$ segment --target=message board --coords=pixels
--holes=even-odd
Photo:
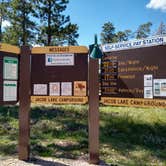
[[[6,44],[0,44],[0,105],[9,104],[16,104],[18,100],[18,83],[19,85],[18,79],[19,61],[20,48]]]
[[[166,66],[165,62],[166,50],[166,45],[157,45],[155,46],[150,46],[141,48],[131,49],[118,50],[118,51],[105,52],[101,65],[101,81],[102,103],[105,104],[111,105],[130,106],[147,107],[151,106],[156,107],[166,107],[166,69],[165,71]]]
[[[88,79],[88,49],[83,46],[78,46],[60,47],[50,46],[48,47],[37,47],[32,49],[31,66],[31,99],[32,103],[59,104],[83,104],[87,103],[87,91],[88,85],[87,87]]]

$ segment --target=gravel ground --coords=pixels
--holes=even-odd
[[[45,158],[35,158],[29,159],[31,160],[27,162],[18,160],[17,158],[5,157],[0,157],[0,166],[96,166],[92,164],[89,164],[87,161],[83,160],[77,160],[65,159],[61,159]],[[101,162],[99,165],[105,166],[107,165]]]

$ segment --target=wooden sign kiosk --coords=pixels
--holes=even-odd
[[[94,60],[90,58],[89,65],[89,80],[88,77],[88,49],[83,46],[57,47],[52,46],[46,47],[32,48],[31,51],[29,47],[23,46],[20,49],[16,47],[4,44],[0,44],[0,64],[1,68],[0,73],[0,105],[9,104],[16,104],[19,100],[19,160],[29,160],[30,148],[30,103],[49,104],[86,104],[88,101],[88,84],[90,84],[89,93],[89,145],[90,163],[99,163],[99,113],[98,106],[99,102],[98,93],[98,60]]]
[[[78,46],[60,47],[51,46],[45,47],[32,48],[31,69],[31,99],[32,103],[53,104],[83,104],[87,103],[88,74],[88,49],[83,46]]]
[[[30,126],[30,118],[29,114],[30,108],[30,95],[31,97],[31,103],[46,104],[83,104],[87,103],[88,99],[87,89],[88,87],[88,49],[82,46],[78,47],[73,46],[67,47],[59,47],[51,46],[47,47],[40,47],[34,48],[30,51],[28,47],[21,47],[20,66],[20,97],[19,128],[19,160],[28,160],[30,151],[29,152]]]

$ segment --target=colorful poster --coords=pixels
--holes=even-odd
[[[86,96],[86,81],[75,81],[74,84],[74,96]]]
[[[58,82],[51,82],[53,83],[49,83],[49,95],[52,96],[60,96],[60,83]]]
[[[147,99],[145,98],[152,99],[153,97],[153,88],[151,87],[144,87],[144,98]]]
[[[46,54],[45,59],[46,57],[46,66],[73,66],[74,64],[74,54]]]
[[[34,89],[33,94],[36,95],[47,95],[47,84],[34,84],[33,91]]]
[[[70,82],[62,82],[61,85],[61,95],[64,96],[72,96],[72,83]]]
[[[18,78],[18,59],[13,57],[4,57],[3,64],[3,72],[4,70],[3,75],[4,73],[3,78],[6,79],[13,80],[17,80]]]
[[[17,101],[17,81],[4,81],[3,84],[3,101]]]
[[[166,79],[154,79],[154,96],[165,97],[166,95]]]
[[[147,86],[152,87],[153,83],[153,76],[149,74],[150,75],[144,75],[144,86]]]

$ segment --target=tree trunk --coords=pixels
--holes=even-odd
[[[1,7],[0,14],[0,42],[2,42],[2,18],[3,12]]]
[[[48,3],[48,33],[47,31],[48,35],[48,41],[47,45],[50,46],[51,44],[51,35],[52,37],[51,28],[51,1],[49,0]]]
[[[2,19],[0,17],[0,42],[2,42]]]
[[[25,22],[26,19],[25,6],[26,5],[25,2],[26,4],[25,0],[23,2],[23,22],[22,26],[23,34],[22,39],[23,45],[26,45],[26,39],[27,41],[26,36],[26,20]]]

